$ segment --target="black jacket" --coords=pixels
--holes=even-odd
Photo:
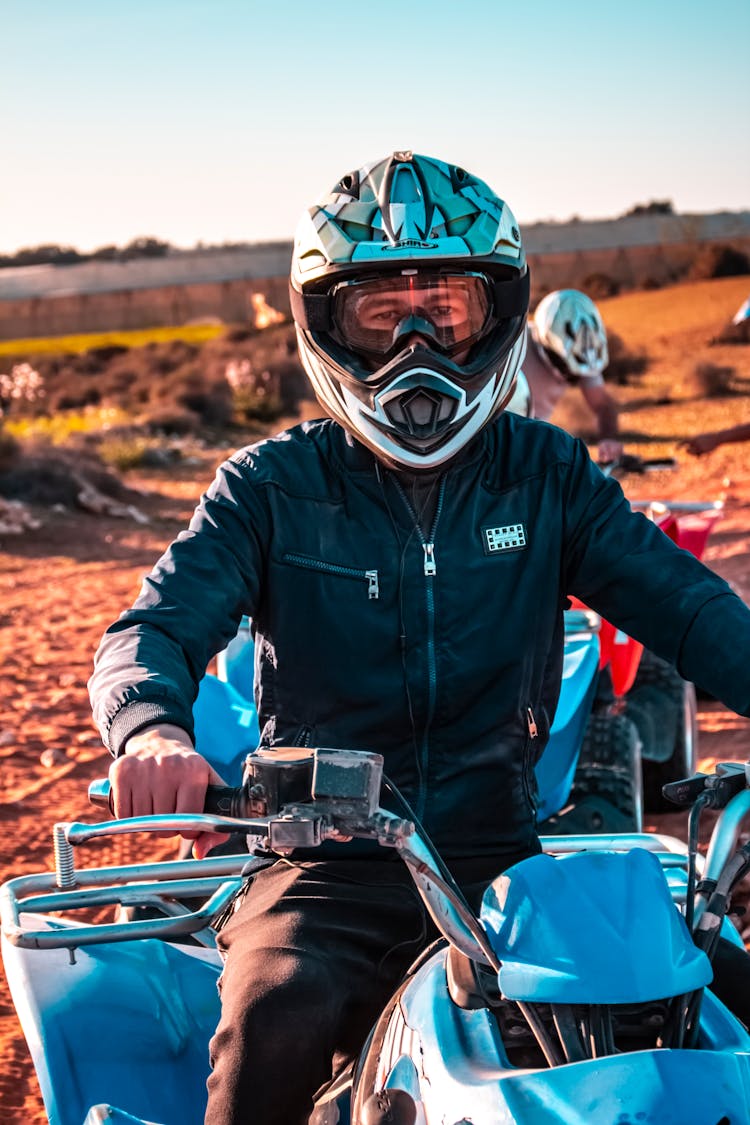
[[[191,705],[207,662],[234,634],[242,613],[251,616],[256,632],[256,692],[263,744],[342,746],[383,752],[387,774],[401,788],[446,856],[521,852],[535,844],[533,766],[545,745],[559,690],[562,661],[562,613],[568,594],[577,597],[740,713],[750,714],[750,612],[719,577],[677,547],[643,515],[632,512],[618,484],[592,464],[584,444],[548,424],[503,413],[442,476],[432,529],[420,529],[399,481],[332,421],[312,422],[238,452],[222,466],[190,523],[153,569],[136,603],[106,632],[90,685],[96,721],[114,754],[136,730],[160,720],[192,730]]]

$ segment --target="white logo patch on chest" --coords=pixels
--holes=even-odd
[[[525,548],[527,544],[525,526],[520,523],[497,527],[489,527],[483,528],[483,545],[486,554],[494,554],[500,552],[516,551]]]

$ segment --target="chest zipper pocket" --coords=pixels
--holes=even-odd
[[[338,564],[330,563],[304,555],[287,552],[282,555],[282,561],[290,564],[322,573],[326,573],[361,581],[366,583],[369,601],[379,599],[379,578],[377,569],[367,570],[343,566]]]
[[[536,740],[538,736],[538,726],[531,706],[527,706],[525,712],[527,735],[524,745],[523,772],[523,786],[525,795],[532,810],[536,813],[537,808],[536,789],[536,781],[534,775],[533,753]]]

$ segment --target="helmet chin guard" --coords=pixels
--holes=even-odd
[[[389,366],[402,368],[379,388],[374,390],[348,380],[332,379],[323,360],[300,339],[300,355],[317,397],[328,413],[390,467],[414,472],[432,470],[448,462],[467,444],[503,409],[512,396],[526,345],[526,331],[521,331],[504,361],[504,365],[489,377],[483,375],[480,385],[472,389],[440,370],[440,359],[424,348],[412,349]]]
[[[508,206],[482,181],[455,165],[403,151],[344,176],[329,194],[303,216],[296,236],[289,289],[301,358],[319,402],[329,414],[390,467],[412,471],[431,470],[450,461],[510,401],[526,345],[529,278],[518,227]]]

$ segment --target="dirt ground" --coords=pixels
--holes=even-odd
[[[128,479],[144,493],[140,507],[151,517],[146,525],[82,514],[44,512],[40,529],[0,541],[0,661],[3,672],[0,699],[0,816],[4,823],[0,880],[52,866],[51,829],[55,820],[100,819],[86,802],[88,780],[105,774],[109,761],[91,724],[85,686],[100,633],[136,595],[142,575],[185,522],[224,451],[213,450],[191,465]],[[623,408],[621,423],[629,451],[648,457],[676,456],[677,469],[623,478],[624,491],[633,499],[724,500],[724,512],[710,540],[705,562],[729,580],[746,600],[750,600],[750,445],[727,445],[700,459],[692,458],[677,443],[694,433],[750,420],[750,347],[707,346],[747,296],[750,280],[741,278],[684,285],[661,291],[629,294],[601,302],[605,322],[633,350],[647,351],[650,369],[632,385],[614,388]],[[46,1118],[26,1047],[3,978],[0,982],[0,1120],[6,1125],[44,1122]],[[702,769],[717,761],[750,758],[750,724],[716,703],[700,702],[700,753]],[[733,367],[732,394],[706,399],[693,373],[698,363]],[[137,861],[142,846],[133,838],[97,847],[96,865]],[[678,812],[649,820],[649,828],[685,838],[686,816]],[[588,422],[572,390],[557,421],[584,430]],[[171,841],[149,845],[149,855],[172,853]]]

